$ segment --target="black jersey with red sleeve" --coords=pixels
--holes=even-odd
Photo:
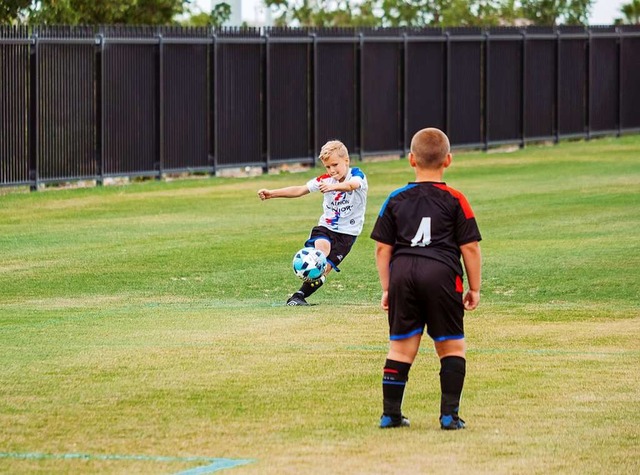
[[[391,193],[383,204],[370,237],[379,242],[394,246],[393,256],[401,254],[419,255],[443,262],[456,271],[458,275],[462,275],[460,246],[472,242],[481,240],[480,232],[473,212],[466,198],[463,194],[441,182],[414,182]]]

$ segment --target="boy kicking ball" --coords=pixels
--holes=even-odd
[[[262,201],[274,198],[296,198],[318,191],[323,193],[323,213],[319,220],[318,225],[313,228],[304,247],[314,247],[323,252],[327,259],[326,271],[320,278],[303,284],[285,303],[289,306],[308,305],[306,299],[322,286],[328,273],[334,268],[339,272],[338,266],[350,251],[363,227],[368,187],[366,176],[358,167],[351,168],[348,150],[342,142],[335,140],[327,142],[322,148],[319,156],[327,173],[310,180],[306,184],[276,189],[260,189],[257,194]]]
[[[390,343],[382,380],[383,412],[380,422],[380,428],[409,426],[409,421],[402,413],[402,402],[410,368],[417,354],[425,328],[434,343],[440,362],[441,403],[440,408],[440,427],[445,430],[464,429],[465,423],[459,416],[459,407],[466,371],[465,346],[463,323],[464,310],[474,310],[480,301],[481,268],[480,233],[472,210],[466,198],[459,192],[449,187],[442,181],[445,170],[452,162],[448,137],[441,131],[433,127],[418,131],[413,137],[408,160],[416,175],[416,181],[391,193],[383,205],[371,235],[376,243],[376,261],[382,290],[381,307],[388,312]],[[460,257],[464,262],[468,288],[463,298],[463,272]]]

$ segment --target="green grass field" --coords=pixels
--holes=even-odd
[[[302,184],[318,170],[247,178],[224,178],[138,183],[120,187],[54,190],[30,194],[4,191],[0,196],[0,473],[200,473],[267,474],[332,473],[639,474],[640,468],[640,135],[532,147],[510,153],[458,153],[446,176],[448,184],[464,192],[471,202],[483,234],[484,278],[480,308],[467,316],[468,368],[461,413],[469,428],[451,433],[438,430],[439,364],[427,339],[411,373],[403,407],[413,427],[386,431],[376,428],[381,411],[381,373],[387,346],[386,317],[378,306],[380,293],[369,232],[387,194],[413,178],[405,160],[355,163],[367,172],[370,188],[366,228],[346,261],[304,309],[284,307],[284,300],[298,285],[289,263],[320,215],[320,196],[259,202],[257,188]]]

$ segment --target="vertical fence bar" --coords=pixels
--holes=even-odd
[[[218,58],[218,47],[217,34],[212,34],[213,48],[212,46],[213,54],[213,72],[212,76],[213,86],[212,100],[213,112],[213,122],[212,126],[213,130],[213,150],[212,176],[216,174],[218,166],[219,154],[219,144],[218,123],[219,119],[218,106],[218,69],[219,65]]]
[[[269,34],[265,32],[265,57],[264,82],[265,92],[264,96],[265,112],[264,122],[266,131],[265,144],[266,151],[265,158],[265,163],[262,170],[266,173],[269,169],[271,161],[271,99],[271,81],[270,77],[271,71],[271,47]]]
[[[526,76],[527,46],[526,30],[521,30],[522,39],[521,54],[521,69],[520,73],[521,93],[521,131],[521,139],[519,147],[524,149],[525,143],[525,130],[526,112],[525,114],[526,106],[526,88],[527,84],[526,80]]]
[[[591,58],[593,49],[592,46],[592,34],[591,30],[587,30],[588,39],[586,49],[586,80],[585,117],[586,122],[585,126],[586,130],[586,139],[589,140],[592,138],[591,121],[591,115],[590,111],[591,103],[590,96],[591,98],[592,77]]]
[[[556,28],[555,32],[556,36],[556,87],[554,100],[555,102],[554,106],[555,124],[555,144],[559,143],[560,137],[560,107],[561,69],[561,63],[560,59],[561,51],[561,37],[560,30]]]
[[[358,103],[357,106],[358,113],[356,118],[356,122],[358,129],[357,137],[359,138],[359,158],[362,162],[365,151],[365,145],[364,138],[365,136],[363,115],[364,117],[364,58],[364,36],[361,31],[359,34],[358,50],[357,51],[358,57],[356,61],[359,69],[356,81],[359,90],[357,96]]]
[[[104,165],[103,161],[104,157],[104,99],[103,75],[104,71],[104,35],[100,32],[96,37],[96,85],[96,148],[95,152],[96,162],[96,184],[101,187],[104,183]]]
[[[451,87],[450,83],[451,71],[451,45],[450,32],[447,31],[445,34],[446,40],[446,48],[445,59],[446,63],[445,68],[445,111],[445,131],[447,135],[451,135],[451,102],[450,93]]]
[[[402,81],[403,88],[402,95],[403,99],[402,104],[403,109],[402,114],[402,135],[403,157],[406,157],[408,148],[407,141],[407,134],[409,125],[408,112],[408,66],[409,68],[408,36],[406,32],[403,32],[403,63],[401,67],[403,82]]]
[[[164,49],[163,36],[161,32],[157,33],[158,44],[156,58],[156,70],[158,75],[157,86],[158,116],[156,119],[156,126],[158,141],[158,153],[156,165],[157,174],[155,179],[159,180],[162,178],[164,166],[165,143],[164,128],[165,117],[164,116],[165,101],[164,94]]]
[[[480,107],[483,112],[484,132],[484,149],[486,152],[489,148],[490,134],[489,135],[490,122],[489,113],[490,109],[489,105],[490,81],[491,70],[490,65],[491,45],[490,47],[491,40],[489,32],[485,30],[484,35],[484,52],[485,50],[484,59],[484,97],[483,99],[484,107]]]
[[[318,62],[318,40],[316,32],[311,34],[313,40],[312,47],[312,82],[313,80],[312,89],[313,98],[312,96],[313,111],[311,117],[312,115],[313,125],[312,123],[313,136],[312,141],[314,150],[313,155],[313,166],[316,167],[319,153],[319,128],[318,105],[318,70],[317,66]]]
[[[29,162],[29,179],[31,191],[37,191],[39,182],[38,154],[39,144],[39,123],[38,119],[39,111],[39,90],[38,83],[39,79],[38,56],[38,50],[39,46],[38,39],[38,34],[34,32],[32,35],[32,41],[30,51],[29,106],[29,128],[28,132],[29,144],[28,148]]]

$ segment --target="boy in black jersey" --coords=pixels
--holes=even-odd
[[[463,194],[449,187],[442,181],[445,169],[451,164],[452,158],[448,137],[440,129],[428,128],[418,131],[413,137],[408,159],[415,172],[416,181],[391,193],[383,205],[371,235],[376,242],[376,262],[382,289],[381,307],[389,312],[390,346],[383,373],[383,414],[380,421],[380,428],[409,426],[409,420],[403,416],[401,409],[408,373],[415,358],[425,329],[433,341],[441,364],[440,376],[441,392],[440,427],[446,430],[462,429],[465,425],[458,412],[466,370],[463,318],[464,310],[474,310],[480,301],[481,267],[480,234],[472,209]],[[460,257],[462,256],[469,290],[463,296],[463,273]]]

